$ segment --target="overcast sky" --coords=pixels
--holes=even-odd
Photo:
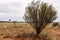
[[[13,22],[13,20],[16,21],[24,21],[23,16],[24,16],[25,8],[32,0],[0,0],[0,20],[2,21],[6,21],[7,19],[7,22],[10,18]],[[60,22],[60,0],[40,0],[45,2],[47,2],[45,3],[51,4],[56,8],[57,12],[58,19],[57,17],[56,21],[59,22]]]

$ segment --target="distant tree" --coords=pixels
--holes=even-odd
[[[11,22],[11,19],[9,19],[9,22]]]
[[[36,32],[36,36],[38,36],[43,29],[45,28],[48,23],[52,22],[57,18],[56,13],[56,11],[53,6],[52,8],[52,5],[48,5],[47,3],[42,2],[42,3],[39,1],[33,2],[35,1],[31,2],[31,4],[29,4],[26,8],[26,9],[25,13],[24,18],[26,21],[27,22],[30,24],[31,24],[31,25]]]

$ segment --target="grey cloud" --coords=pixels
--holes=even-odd
[[[16,13],[20,12],[21,6],[21,4],[19,3],[10,3],[6,4],[0,4],[0,13]]]

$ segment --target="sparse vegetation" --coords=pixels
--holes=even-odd
[[[14,28],[23,28],[23,26],[14,26]]]
[[[11,23],[10,24],[7,23],[8,24],[1,27],[0,29],[0,40],[2,35],[4,39],[8,38],[9,39],[9,38],[13,38],[14,40],[17,40],[18,39],[18,40],[26,40],[29,39],[29,40],[33,40],[35,36],[34,34],[36,32],[32,30],[31,26],[30,25],[26,25],[24,23],[22,24],[23,25],[23,28],[19,27],[17,28],[12,27]],[[36,38],[37,40],[39,39],[40,40],[40,39],[44,39],[44,40],[50,40],[51,37],[53,39],[53,35],[55,35],[55,33],[57,33],[57,31],[58,29],[56,29],[54,32],[53,29],[51,29],[52,31],[50,31],[50,29],[48,30],[46,29],[47,31],[44,32],[42,32],[42,34],[41,35],[39,35],[39,37]],[[4,26],[11,25],[11,26],[8,26],[8,28],[4,29]],[[16,24],[18,24],[17,27],[18,25],[21,25],[21,23],[19,24],[17,22]],[[0,24],[0,25],[3,25],[3,24]],[[9,27],[11,27],[11,28],[9,29]],[[46,33],[48,31],[49,33]],[[26,28],[25,26],[27,26]],[[47,27],[48,28],[49,26]],[[43,33],[44,33],[44,36]],[[52,33],[50,34],[50,33]],[[4,23],[5,24],[5,23]],[[29,27],[30,26],[30,27]],[[52,27],[53,27],[53,26]],[[53,31],[53,32],[52,31]],[[56,31],[56,32],[55,32]],[[54,33],[54,34],[53,33]],[[52,35],[51,35],[52,34]],[[57,35],[57,34],[56,34]],[[58,35],[59,35],[59,34]]]

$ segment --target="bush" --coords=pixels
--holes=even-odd
[[[56,23],[53,23],[52,26],[58,26],[60,24]]]

